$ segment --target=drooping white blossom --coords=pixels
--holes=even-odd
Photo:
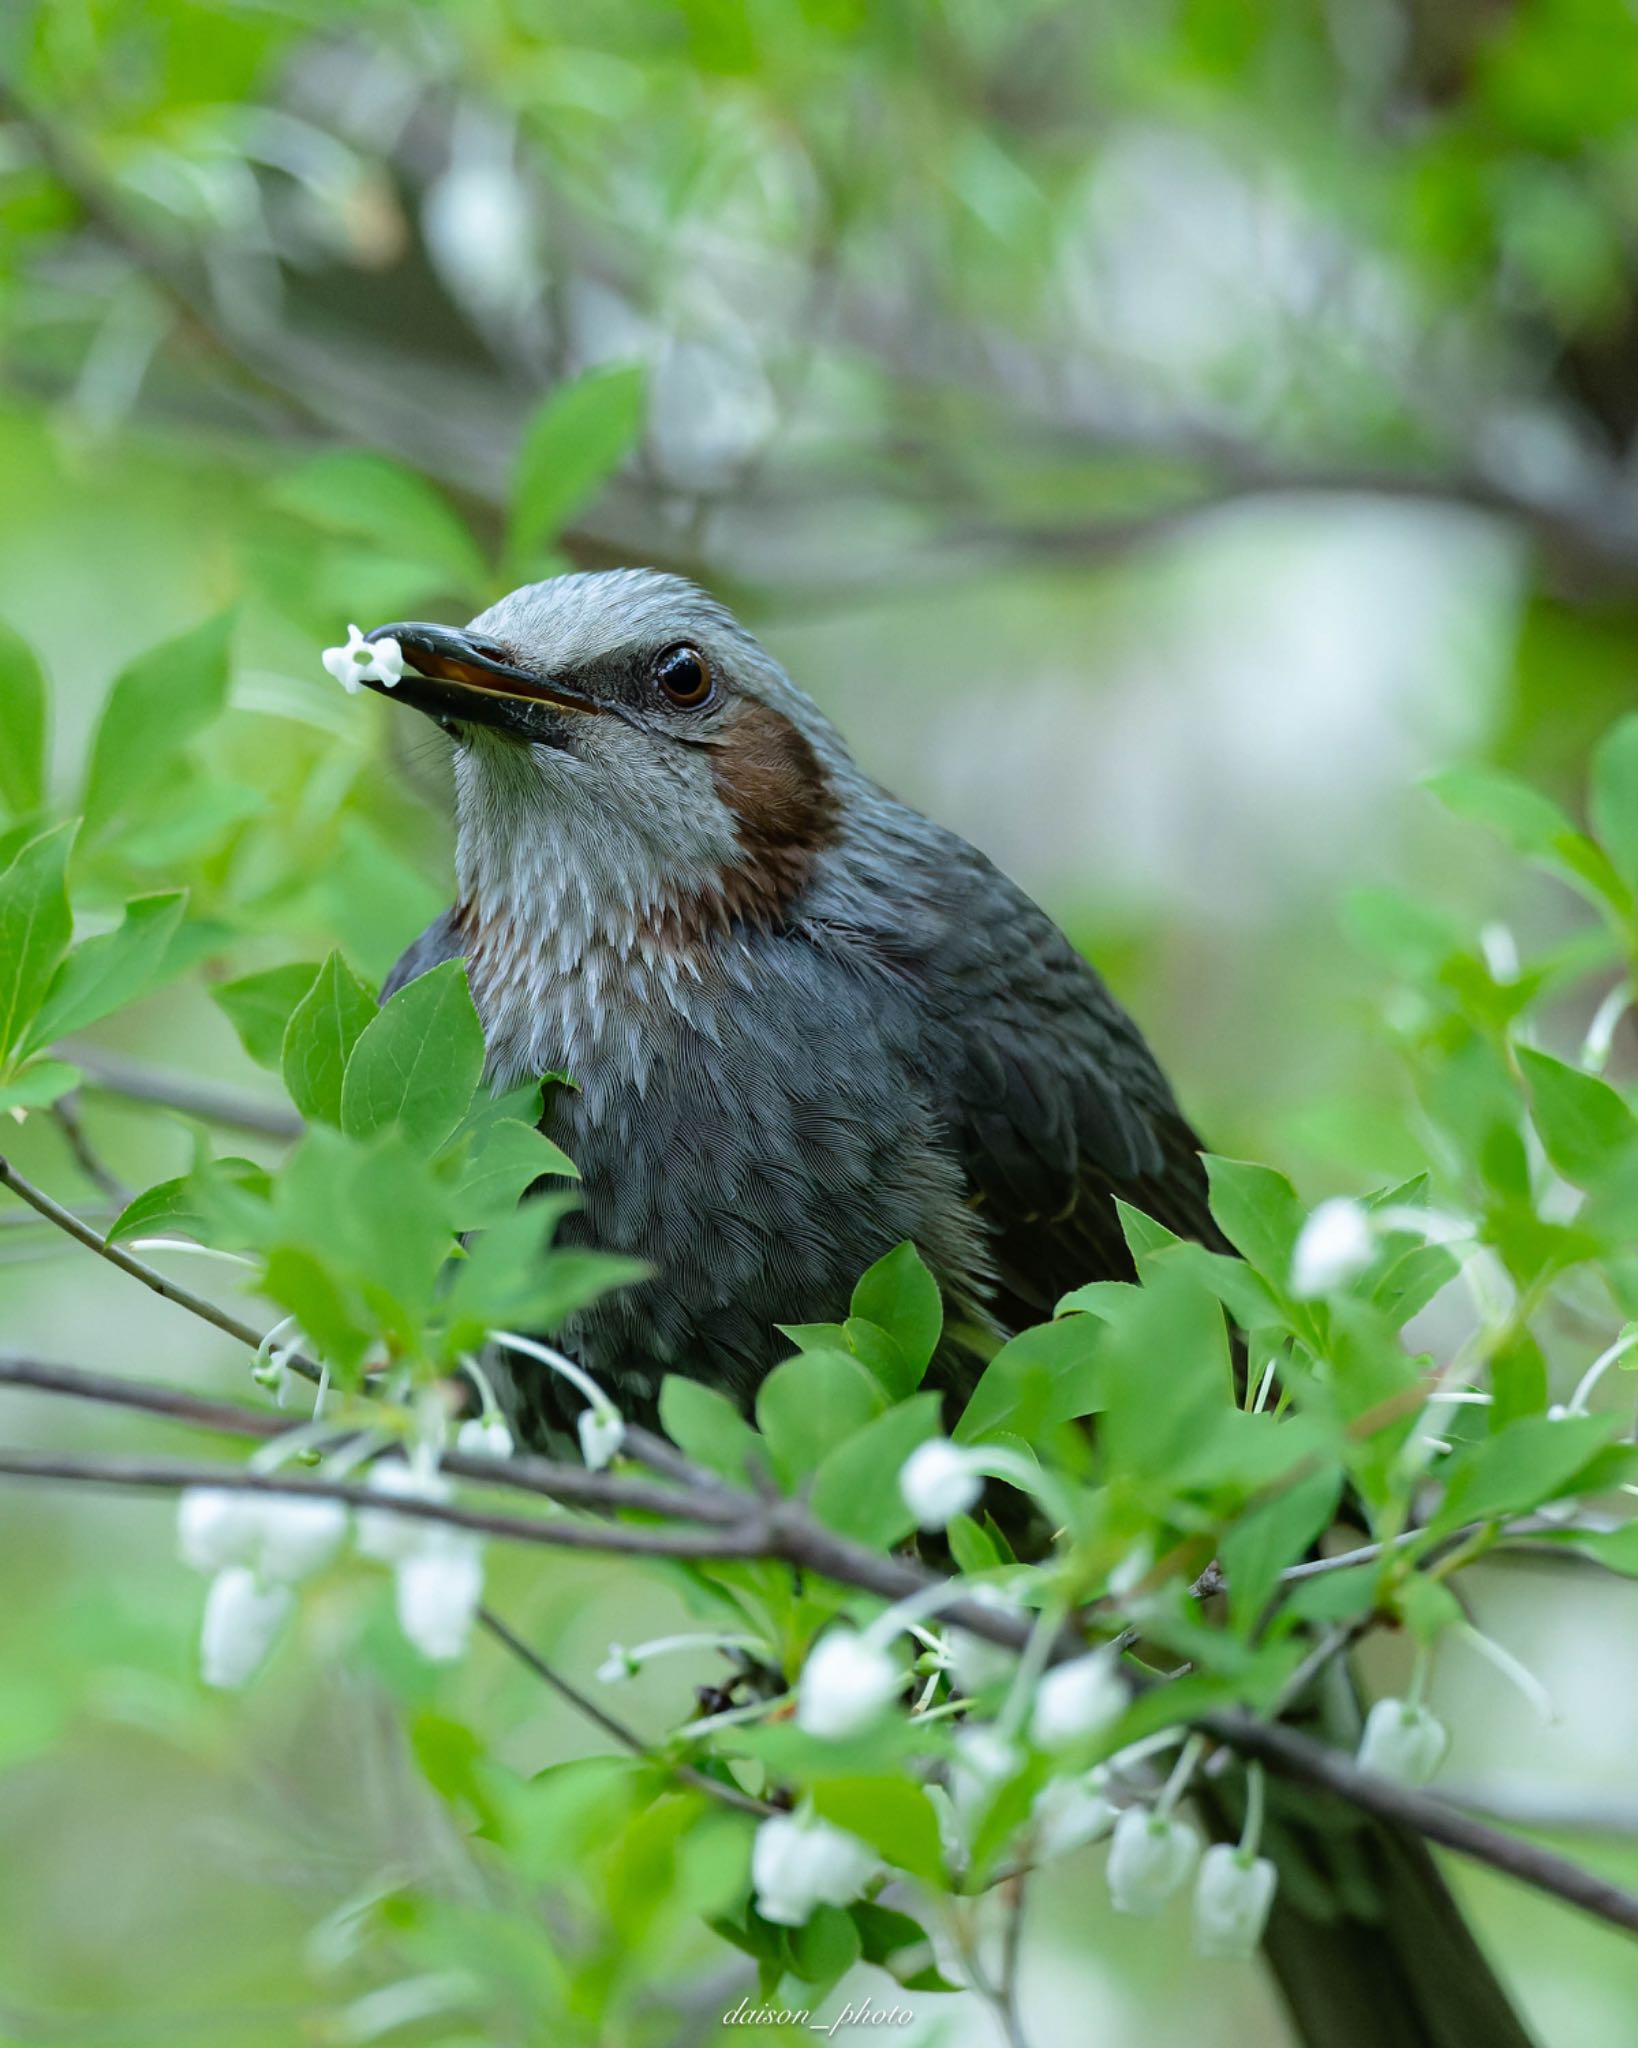
[[[1193,1896],[1193,1939],[1197,1953],[1212,1958],[1239,1959],[1251,1957],[1262,1937],[1276,1892],[1277,1876],[1274,1864],[1267,1857],[1251,1856],[1228,1843],[1210,1845],[1202,1858]]]
[[[391,690],[403,676],[405,665],[400,643],[390,636],[367,642],[356,624],[349,624],[347,643],[324,650],[322,658],[326,670],[351,695],[365,682],[376,681]]]
[[[216,1487],[191,1487],[184,1490],[179,1499],[177,1528],[179,1551],[185,1563],[198,1571],[214,1573],[234,1564],[248,1564],[253,1560],[260,1539],[262,1503],[249,1491]]]
[[[1032,1802],[1030,1825],[1034,1856],[1038,1861],[1064,1854],[1107,1835],[1116,1823],[1118,1811],[1106,1796],[1110,1773],[1101,1765],[1088,1772],[1049,1780]]]
[[[878,1868],[873,1851],[858,1838],[811,1814],[774,1815],[760,1823],[753,1845],[752,1878],[758,1911],[765,1920],[784,1926],[801,1926],[820,1904],[843,1906],[854,1900]]]
[[[221,1570],[212,1582],[205,1603],[200,1646],[202,1674],[207,1685],[235,1690],[245,1684],[260,1666],[292,1610],[295,1596],[287,1585],[262,1585],[248,1565],[236,1564]]]
[[[899,1473],[899,1490],[921,1529],[931,1531],[945,1528],[954,1516],[967,1512],[979,1499],[983,1489],[983,1476],[977,1469],[973,1454],[941,1436],[920,1444],[906,1460]]]
[[[1390,1696],[1376,1701],[1369,1711],[1357,1755],[1359,1766],[1416,1787],[1427,1783],[1435,1775],[1449,1747],[1450,1735],[1446,1725],[1424,1707]]]
[[[415,1549],[434,1525],[422,1518],[397,1514],[384,1507],[380,1509],[359,1509],[357,1520],[357,1546],[362,1555],[392,1565]],[[451,1491],[448,1481],[435,1472],[423,1470],[396,1459],[379,1459],[368,1468],[367,1485],[388,1500],[394,1497],[439,1502],[448,1501]]]
[[[463,1654],[483,1591],[482,1539],[469,1530],[429,1526],[429,1534],[395,1564],[396,1607],[400,1625],[410,1642],[432,1661],[451,1661]]]
[[[582,1410],[578,1418],[578,1431],[584,1462],[590,1470],[604,1469],[619,1451],[625,1437],[625,1421],[616,1408],[593,1403]]]
[[[1375,1250],[1370,1215],[1362,1204],[1347,1197],[1334,1197],[1319,1203],[1302,1225],[1293,1252],[1289,1284],[1292,1295],[1299,1299],[1313,1299],[1342,1287],[1368,1266]]]
[[[808,1733],[838,1740],[860,1732],[875,1722],[903,1685],[903,1671],[884,1647],[844,1624],[830,1628],[811,1649],[798,1683],[797,1723]]]
[[[952,1625],[945,1634],[946,1645],[957,1683],[967,1693],[975,1692],[1005,1676],[1016,1665],[1017,1653],[957,1625]],[[975,1605],[1016,1618],[1025,1612],[1021,1604],[996,1585],[980,1582],[964,1589],[965,1597]]]
[[[335,1556],[346,1535],[350,1513],[343,1503],[328,1498],[287,1495],[266,1495],[260,1499],[260,1541],[254,1562],[264,1582],[292,1583],[319,1570]]]
[[[496,1413],[486,1417],[472,1417],[462,1422],[456,1433],[456,1447],[462,1454],[503,1459],[511,1457],[515,1447],[511,1432],[504,1420]]]
[[[1155,1914],[1187,1881],[1200,1854],[1201,1842],[1197,1830],[1187,1821],[1134,1805],[1123,1811],[1115,1824],[1106,1872],[1112,1901],[1117,1911],[1137,1915]]]
[[[1063,1750],[1100,1733],[1124,1712],[1131,1694],[1109,1650],[1098,1650],[1051,1668],[1043,1676],[1037,1689],[1030,1730],[1037,1746],[1052,1751]]]

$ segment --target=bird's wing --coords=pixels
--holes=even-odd
[[[395,964],[381,987],[380,1000],[383,1004],[404,985],[448,960],[463,957],[465,950],[458,935],[455,911],[453,907],[437,918],[414,940]]]
[[[918,961],[900,963],[919,981],[917,1067],[963,1167],[975,1206],[989,1226],[999,1285],[996,1307],[1003,1323],[1015,1329],[1049,1314],[1062,1294],[1091,1280],[1130,1275],[1132,1264],[1114,1205],[1118,1196],[1178,1234],[1225,1248],[1210,1215],[1199,1143],[1135,1024],[1047,915],[983,857],[957,839],[941,848],[939,884],[924,899],[943,906],[924,925]]]

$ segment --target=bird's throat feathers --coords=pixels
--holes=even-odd
[[[744,970],[748,942],[756,932],[782,929],[796,917],[819,858],[835,837],[840,808],[830,772],[807,736],[780,710],[754,699],[741,704],[719,744],[699,749],[644,745],[637,734],[598,731],[598,751],[526,746],[474,729],[456,758],[458,925],[497,1080],[584,1058],[611,1030],[627,1046],[654,1006],[701,1024],[713,985]]]

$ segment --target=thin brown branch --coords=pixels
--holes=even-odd
[[[51,1107],[50,1114],[62,1133],[75,1160],[88,1180],[113,1207],[116,1214],[130,1201],[130,1190],[105,1164],[85,1131],[74,1094],[59,1098]]]
[[[670,1760],[655,1753],[634,1730],[605,1710],[595,1699],[584,1693],[503,1622],[491,1609],[481,1606],[478,1617],[483,1627],[573,1708],[627,1750],[682,1782],[736,1810],[759,1818],[771,1816],[781,1810],[684,1762]]]

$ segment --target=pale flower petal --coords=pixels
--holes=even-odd
[[[950,1520],[974,1507],[983,1490],[983,1476],[975,1468],[974,1455],[945,1438],[937,1437],[920,1444],[909,1456],[899,1472],[899,1490],[922,1530],[933,1531],[947,1527]]]
[[[393,1565],[421,1545],[436,1526],[423,1518],[395,1514],[384,1509],[360,1509],[357,1519],[357,1546],[362,1555]],[[438,1474],[420,1471],[397,1459],[379,1459],[368,1468],[367,1485],[384,1496],[442,1502],[450,1498],[450,1485]]]
[[[346,1535],[349,1517],[345,1504],[331,1499],[276,1495],[263,1497],[259,1551],[256,1562],[263,1580],[288,1584],[323,1568],[338,1551]]]
[[[433,1541],[423,1542],[396,1563],[397,1616],[406,1637],[432,1661],[451,1661],[463,1654],[482,1594],[483,1580],[482,1542],[475,1534],[464,1530],[439,1529]]]
[[[204,1681],[215,1688],[239,1689],[260,1666],[292,1610],[295,1597],[287,1586],[262,1586],[248,1567],[236,1564],[218,1573],[207,1594],[201,1636],[201,1664]]]
[[[1371,1217],[1360,1203],[1344,1196],[1321,1201],[1304,1222],[1294,1248],[1289,1282],[1292,1295],[1303,1300],[1316,1298],[1346,1285],[1369,1265],[1374,1252]]]
[[[600,1407],[594,1404],[582,1410],[578,1418],[578,1431],[584,1462],[590,1470],[601,1470],[607,1466],[620,1449],[625,1437],[625,1423],[618,1411],[611,1407]]]
[[[827,1630],[810,1652],[798,1684],[797,1722],[806,1732],[832,1739],[846,1738],[872,1725],[903,1686],[904,1673],[887,1651],[846,1625]]]
[[[1187,1881],[1200,1854],[1201,1842],[1197,1830],[1184,1820],[1157,1815],[1145,1807],[1127,1807],[1115,1824],[1106,1873],[1115,1910],[1135,1915],[1148,1915],[1159,1911],[1170,1897]]]
[[[1416,1787],[1427,1783],[1435,1775],[1449,1747],[1450,1735],[1444,1724],[1425,1708],[1391,1696],[1375,1701],[1368,1714],[1356,1759],[1361,1767]]]
[[[766,1920],[778,1925],[801,1926],[819,1904],[842,1906],[854,1900],[878,1868],[874,1853],[859,1839],[810,1814],[776,1815],[760,1823],[753,1845],[752,1877],[758,1913]]]
[[[1130,1700],[1130,1690],[1109,1652],[1100,1650],[1053,1667],[1043,1676],[1037,1689],[1031,1732],[1036,1745],[1048,1750],[1061,1750],[1098,1735],[1121,1715]]]
[[[179,1549],[184,1562],[198,1571],[214,1573],[232,1564],[248,1564],[254,1560],[261,1537],[263,1502],[249,1491],[215,1487],[190,1487],[181,1494],[178,1505],[177,1533]]]
[[[1247,1857],[1230,1844],[1218,1843],[1207,1849],[1201,1863],[1193,1900],[1194,1948],[1203,1956],[1233,1959],[1250,1958],[1261,1940],[1275,1895],[1277,1876],[1274,1864],[1265,1857]]]

